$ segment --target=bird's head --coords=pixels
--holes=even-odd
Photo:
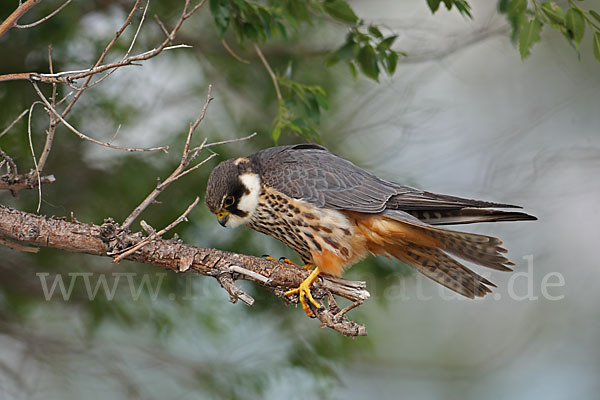
[[[232,160],[228,160],[221,163],[212,171],[208,181],[205,201],[210,211],[216,215],[220,224],[223,226],[235,227],[248,222],[258,206],[261,183],[259,174],[253,170],[253,164],[248,158],[239,158]]]

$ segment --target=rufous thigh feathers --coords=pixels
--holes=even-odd
[[[355,233],[352,248],[354,252],[367,251],[373,254],[396,258],[441,284],[467,297],[481,297],[492,291],[488,286],[494,286],[490,281],[472,271],[451,257],[447,253],[453,254],[470,261],[495,269],[508,269],[509,261],[501,254],[506,251],[500,247],[501,242],[497,238],[468,233],[458,232],[409,221],[399,221],[380,214],[349,213],[349,217],[355,222]]]

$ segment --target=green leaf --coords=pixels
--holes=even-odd
[[[471,7],[470,6],[466,1],[462,0],[454,0],[454,4],[461,14],[468,16],[469,18],[473,18],[470,12]]]
[[[565,16],[563,11],[560,6],[553,2],[548,1],[541,4],[541,8],[544,14],[548,17],[550,21],[556,24],[563,25],[565,24]]]
[[[590,15],[594,18],[599,22],[600,22],[600,13],[599,15],[596,11],[592,10],[589,10]]]
[[[368,30],[373,36],[374,37],[378,39],[382,39],[383,37],[383,35],[379,29],[375,26],[374,25],[370,25],[368,28]]]
[[[433,14],[434,13],[439,9],[439,6],[441,2],[441,0],[427,0],[427,3]]]
[[[348,63],[348,65],[350,69],[352,75],[354,79],[356,79],[358,75],[357,68],[354,62],[352,62],[352,61]]]
[[[522,60],[529,56],[531,52],[531,48],[535,42],[540,41],[540,33],[543,25],[541,21],[536,18],[532,18],[528,23],[524,24],[520,31],[519,38],[519,48]]]
[[[389,76],[393,75],[396,69],[397,65],[398,57],[398,53],[392,51],[387,57],[386,60],[386,69]]]
[[[594,33],[593,44],[593,49],[595,58],[600,62],[600,32],[596,32]]]
[[[451,9],[453,4],[453,0],[443,0],[444,3],[448,11],[449,10]]]
[[[358,22],[358,18],[352,9],[345,0],[332,0],[334,1],[329,1],[323,4],[325,11],[332,17],[345,22],[354,23]]]
[[[276,126],[273,130],[272,133],[272,137],[275,144],[277,144],[281,134],[281,128],[280,126]]]
[[[579,10],[574,8],[570,8],[567,12],[566,17],[566,21],[567,31],[569,35],[573,40],[575,44],[576,49],[579,49],[585,30],[585,20],[583,14]]]
[[[511,16],[516,16],[521,14],[525,12],[527,8],[527,0],[511,0],[507,7],[508,15]]]
[[[507,9],[509,1],[510,0],[499,0],[498,5],[497,3],[497,8],[500,13],[505,14],[507,13]]]
[[[393,35],[384,39],[377,45],[377,49],[380,50],[385,49],[389,49],[397,38],[399,36],[395,35]]]
[[[328,110],[329,106],[326,96],[324,92],[316,92],[315,96],[318,103],[321,108],[325,110]]]
[[[363,73],[374,80],[378,80],[379,73],[379,69],[376,52],[370,45],[366,45],[360,49],[357,58],[360,67]]]
[[[227,30],[230,20],[230,10],[226,1],[220,0],[210,0],[210,10],[215,22],[218,34],[221,39]]]

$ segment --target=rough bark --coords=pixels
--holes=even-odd
[[[125,258],[130,260],[153,265],[179,272],[192,271],[202,275],[215,277],[230,294],[232,302],[239,300],[251,305],[254,300],[233,283],[237,279],[253,281],[272,291],[286,302],[298,303],[297,296],[289,298],[284,295],[285,291],[298,286],[308,275],[309,271],[290,264],[214,249],[195,247],[176,240],[154,239],[143,247]],[[53,248],[71,252],[113,257],[139,242],[143,237],[141,233],[132,233],[123,229],[111,219],[107,219],[102,225],[86,224],[75,220],[69,222],[64,218],[52,218],[33,214],[5,207],[0,205],[0,237],[22,244]],[[358,305],[368,298],[369,294],[365,289],[365,283],[327,277],[322,277],[321,282],[314,284],[313,295],[323,305],[323,299],[330,293],[344,297]],[[366,328],[346,319],[345,310],[341,311],[331,296],[329,296],[329,308],[323,307],[315,311],[317,317],[323,324],[347,336],[359,336],[366,335]]]

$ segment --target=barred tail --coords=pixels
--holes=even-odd
[[[483,235],[453,231],[427,224],[404,212],[395,210],[386,210],[382,215],[366,217],[364,221],[360,221],[359,226],[364,226],[363,232],[368,232],[370,245],[368,246],[371,253],[389,256],[399,259],[430,278],[452,290],[469,298],[482,297],[491,292],[490,287],[496,287],[493,283],[468,268],[449,255],[453,255],[465,260],[493,269],[503,271],[511,271],[512,263],[503,255],[507,251],[501,247],[502,242],[496,238]]]

